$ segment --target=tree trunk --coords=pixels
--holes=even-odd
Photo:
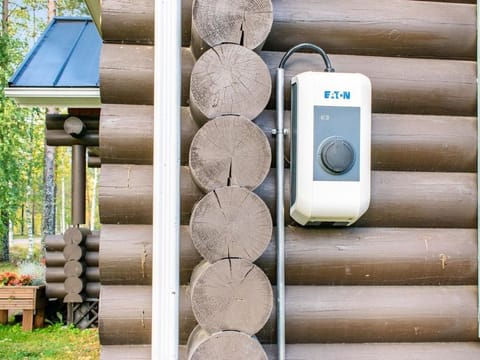
[[[8,19],[9,13],[8,15],[9,7],[9,1],[7,0],[3,0],[2,22],[2,32],[3,34],[7,34],[8,28]]]
[[[0,219],[1,223],[0,225],[0,229],[2,252],[2,261],[7,262],[10,260],[9,247],[9,219],[8,214],[6,211],[2,210],[0,212]]]

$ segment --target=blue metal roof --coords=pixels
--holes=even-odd
[[[99,87],[99,63],[102,40],[92,19],[88,17],[56,17],[52,21],[10,80],[9,87]]]

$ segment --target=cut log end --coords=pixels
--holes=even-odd
[[[191,288],[191,299],[193,312],[200,326],[210,333],[229,330],[241,331],[250,335],[257,333],[266,323],[269,318],[273,305],[273,291],[268,279],[261,269],[245,259],[225,259],[212,264],[205,262],[199,264],[192,275]]]
[[[220,0],[194,0],[192,10],[192,48],[194,53],[197,58],[210,47],[224,43],[231,43],[241,45],[253,50],[259,50],[262,46],[270,32],[273,21],[273,12],[271,0],[254,0],[232,1],[227,2]]]
[[[200,124],[219,116],[231,114],[243,115],[249,119],[257,117],[266,106],[270,97],[272,85],[268,68],[261,58],[255,53],[247,48],[233,44],[222,44],[214,47],[206,52],[196,63],[192,71],[190,86],[190,106],[194,119]]]
[[[198,131],[193,140],[190,149],[189,158],[193,179],[202,190],[207,192],[223,186],[236,185],[253,190],[263,182],[269,171],[271,162],[271,150],[266,136],[259,127],[243,116],[234,116],[230,115],[216,118],[205,125]]]
[[[263,254],[271,239],[273,226],[270,212],[264,202],[255,194],[243,188],[235,187],[222,187],[208,194],[196,205],[193,211],[190,223],[193,244],[201,255],[211,263],[224,258],[242,258],[254,261]]]
[[[91,234],[91,230],[84,228],[72,227],[68,229],[64,233],[63,237],[66,245],[71,244],[77,244],[77,245],[81,244],[86,240],[87,236]]]
[[[254,338],[241,332],[233,331],[228,331],[209,334],[198,325],[191,334],[188,341],[188,360],[220,360],[226,357],[230,360],[242,360],[246,359],[253,360],[267,360],[268,358],[261,344]]]

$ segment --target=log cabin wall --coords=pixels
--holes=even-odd
[[[286,315],[287,359],[406,359],[414,355],[419,359],[435,359],[440,356],[458,359],[470,359],[480,356],[480,345],[477,341],[477,199],[476,154],[477,150],[476,105],[476,7],[474,1],[354,0],[335,2],[273,0],[273,26],[260,55],[273,76],[283,52],[296,43],[308,41],[323,47],[329,54],[337,72],[361,72],[372,80],[372,199],[370,209],[354,227],[342,229],[313,229],[296,226],[286,213]],[[100,333],[103,359],[148,359],[150,355],[151,303],[151,237],[153,114],[153,0],[102,0],[102,26],[104,45],[101,58],[101,83],[102,109],[99,132],[102,173],[100,184],[100,213],[102,224],[99,255],[100,291]],[[184,344],[197,323],[192,311],[189,283],[193,268],[201,259],[194,246],[188,226],[193,207],[205,195],[192,177],[189,160],[190,145],[201,126],[193,118],[189,108],[190,76],[196,61],[190,47],[192,20],[192,0],[183,0],[182,96],[181,243],[181,278],[180,337],[182,358],[187,356]],[[289,78],[303,70],[324,70],[316,55],[301,54],[293,56],[286,69],[286,105],[289,109]],[[275,309],[269,321],[257,336],[270,360],[275,358]],[[273,168],[278,165],[273,160],[270,173],[255,191],[270,209],[275,224]],[[254,121],[266,134],[273,152],[274,88],[268,106]],[[263,255],[255,262],[275,285],[275,247],[272,239]],[[286,207],[289,194],[287,180]]]

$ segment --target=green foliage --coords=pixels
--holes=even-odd
[[[28,360],[39,359],[45,360],[54,359],[71,360],[75,359],[92,360],[99,358],[99,349],[98,330],[94,329],[80,330],[70,326],[64,326],[61,324],[55,324],[42,329],[36,329],[31,332],[23,332],[20,324],[4,326],[0,325],[0,359],[19,360],[30,359]]]

